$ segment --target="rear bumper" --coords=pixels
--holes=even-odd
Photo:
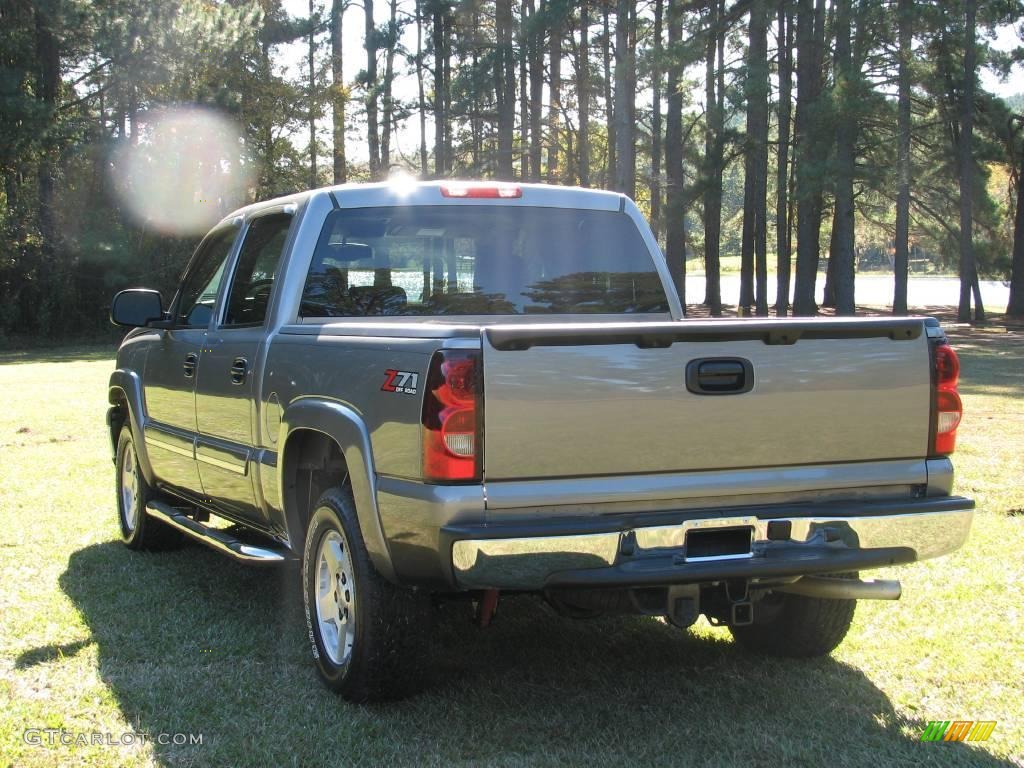
[[[636,526],[627,518],[607,517],[565,520],[534,520],[528,524],[448,525],[441,530],[441,553],[450,552],[454,581],[461,588],[541,589],[553,587],[645,586],[696,583],[736,578],[758,579],[863,570],[918,561],[946,554],[959,548],[968,536],[975,502],[959,496],[899,501],[776,506],[661,515],[657,525]],[[685,543],[687,530],[750,525],[753,540],[747,554],[688,558]]]

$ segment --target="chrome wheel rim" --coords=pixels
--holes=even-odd
[[[338,666],[344,665],[350,658],[355,635],[355,588],[351,561],[346,540],[340,532],[331,529],[321,540],[317,556],[316,583],[316,613],[320,637],[326,654],[332,663]]]
[[[132,445],[128,443],[124,452],[120,474],[121,486],[121,496],[122,518],[127,534],[133,532],[137,526],[139,513],[139,482],[136,459]]]

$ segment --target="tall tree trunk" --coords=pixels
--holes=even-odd
[[[418,94],[419,131],[420,139],[419,148],[420,170],[421,178],[426,178],[428,174],[428,154],[426,140],[426,109],[423,59],[424,55],[423,40],[423,0],[416,0],[415,12],[416,16],[416,58],[415,62]]]
[[[614,105],[612,93],[612,40],[610,24],[610,1],[604,3],[602,15],[603,33],[603,66],[605,110],[605,120],[607,135],[606,165],[604,171],[603,187],[607,189],[613,188],[616,169],[616,134]]]
[[[331,44],[331,66],[332,78],[331,101],[333,109],[333,179],[335,184],[345,183],[347,179],[347,165],[345,147],[345,111],[347,96],[343,71],[343,15],[347,5],[347,0],[333,0],[332,5],[330,26]]]
[[[629,45],[631,6],[634,0],[616,0],[615,61],[615,90],[616,160],[614,189],[631,197],[635,197],[635,160],[634,127],[631,118],[631,100],[630,77],[635,65],[635,59]]]
[[[631,191],[627,193],[632,197],[636,198],[636,158],[637,154],[636,141],[639,130],[639,122],[637,118],[636,101],[638,88],[637,71],[638,22],[637,15],[637,0],[632,0],[629,4],[628,51],[631,65],[627,71],[627,88],[626,92],[629,124],[631,128],[631,138],[629,150],[633,163],[627,168]]]
[[[652,105],[651,158],[651,177],[649,187],[652,230],[657,240],[660,231],[662,184],[661,175],[662,139],[661,89],[663,48],[662,43],[663,10],[664,0],[655,0],[654,17],[652,65]]]
[[[445,32],[445,8],[442,0],[431,0],[432,8],[432,41],[434,52],[434,102],[433,107],[435,136],[434,159],[436,177],[443,178],[448,170],[448,160],[446,156],[446,126],[449,118],[446,112],[446,101],[445,97],[447,86],[445,79],[445,47],[446,43]]]
[[[764,0],[753,0],[750,7],[746,76],[744,88],[747,103],[745,148],[744,201],[741,252],[741,277],[739,307],[745,316],[756,301],[758,314],[767,314],[766,293],[766,247],[767,140],[768,120],[767,107],[768,85],[767,58],[767,16]],[[754,287],[755,259],[758,279],[756,300]]]
[[[471,163],[473,175],[479,175],[481,166],[481,157],[483,148],[482,129],[482,115],[481,102],[482,88],[474,87],[470,92]],[[468,42],[471,50],[470,71],[474,73],[474,77],[482,76],[479,66],[479,53],[484,44],[478,33],[481,27],[480,22],[480,4],[471,3],[472,12],[471,21],[471,27],[473,31]],[[496,102],[500,102],[503,95],[503,87],[500,81],[501,71],[500,54],[494,57],[494,69],[493,74],[496,79],[494,91],[496,98]]]
[[[389,27],[385,65],[385,73],[383,87],[381,139],[381,175],[386,175],[390,172],[391,162],[391,139],[393,128],[393,114],[394,108],[393,97],[394,61],[398,39],[397,0],[390,0]]]
[[[589,133],[590,113],[589,46],[589,27],[590,21],[588,0],[583,0],[580,4],[580,42],[576,68],[577,74],[577,89],[579,110],[578,143],[578,170],[580,187],[590,186],[590,146]]]
[[[778,124],[778,144],[776,190],[777,194],[776,205],[777,286],[776,307],[776,316],[787,316],[789,307],[791,257],[788,190],[789,182],[789,150],[791,123],[792,73],[792,20],[789,10],[790,0],[780,0],[778,8],[778,57],[779,79]]]
[[[856,312],[854,291],[855,277],[854,183],[856,130],[857,117],[855,113],[856,73],[851,49],[852,27],[851,0],[836,0],[835,5],[835,62],[838,117],[835,133],[836,149],[834,180],[835,210],[833,228],[833,248],[830,253],[830,266],[833,270],[835,290],[835,306],[837,315],[852,315]]]
[[[971,300],[973,291],[975,299],[974,321],[981,322],[986,318],[980,298],[977,270],[973,245],[973,219],[974,173],[973,144],[974,102],[976,71],[976,0],[964,0],[965,15],[964,64],[960,103],[960,127],[958,149],[960,240],[960,254],[959,273],[961,285],[958,313],[958,321],[971,322]]]
[[[1006,312],[1008,316],[1019,317],[1024,316],[1024,148],[1022,148],[1018,164],[1015,170],[1015,179],[1016,205],[1014,223],[1011,275],[1008,306]],[[1014,115],[1010,121],[1010,142],[1012,151],[1017,136],[1024,127],[1024,115]],[[1016,152],[1011,152],[1011,160],[1017,164]]]
[[[452,84],[451,66],[452,42],[454,38],[454,28],[455,17],[453,12],[446,7],[442,18],[443,26],[444,53],[442,62],[444,75],[444,111],[447,118],[444,127],[444,153],[448,170],[451,171],[454,167],[453,136],[451,121],[452,105],[451,82]]]
[[[704,204],[705,272],[706,285],[704,302],[712,316],[720,316],[722,309],[720,281],[720,257],[722,190],[722,180],[724,161],[724,22],[722,10],[724,6],[723,0],[711,0],[708,14],[705,70],[706,124],[703,190]]]
[[[666,260],[685,315],[686,309],[685,280],[686,252],[685,211],[682,124],[682,85],[683,69],[679,57],[673,56],[667,68],[665,157],[667,181],[665,221],[666,227]],[[681,7],[682,0],[668,0],[667,17],[668,46],[674,51],[681,42],[683,15]]]
[[[535,182],[541,181],[543,141],[542,129],[543,109],[543,82],[544,32],[540,22],[545,5],[544,0],[541,0],[537,10],[535,10],[534,0],[527,0],[530,17],[530,40],[529,59],[530,81],[530,179]]]
[[[261,196],[273,197],[276,190],[276,177],[277,165],[272,121],[265,120],[260,122],[257,132],[260,147],[261,157],[259,176],[259,191]],[[264,38],[260,44],[260,51],[258,63],[258,77],[267,78],[271,77],[272,67],[270,56],[270,42]]]
[[[516,106],[515,93],[515,63],[512,32],[513,32],[512,0],[495,0],[495,15],[498,50],[497,64],[499,75],[497,79],[498,129],[498,174],[501,179],[513,180],[513,150]]]
[[[550,76],[549,91],[550,95],[548,117],[548,163],[547,170],[549,183],[558,183],[561,179],[559,167],[561,111],[562,107],[561,100],[562,16],[557,16],[552,22],[550,29],[550,47],[549,70]],[[560,6],[552,6],[552,14],[560,14]]]
[[[756,279],[755,292],[756,313],[760,316],[768,316],[767,291],[767,179],[768,175],[769,81],[767,41],[768,23],[767,0],[754,0],[751,10],[750,33],[750,46],[754,51],[752,58],[754,75],[750,96],[751,103],[755,109],[747,113],[752,122],[747,126],[752,140],[753,172],[753,247]]]
[[[128,82],[128,89],[129,96],[128,103],[128,123],[130,128],[129,139],[130,144],[133,146],[138,145],[140,130],[138,123],[138,112],[139,106],[137,85],[133,82]],[[133,76],[129,74],[129,79]]]
[[[54,285],[59,233],[56,217],[56,170],[52,140],[45,136],[38,166],[38,212],[42,259],[39,277],[39,287],[46,297],[46,303],[51,303],[50,290],[59,287]],[[36,96],[43,114],[48,121],[53,119],[56,107],[60,84],[60,49],[56,30],[57,20],[55,15],[37,7],[35,11],[35,27],[36,61],[39,67]],[[137,127],[133,122],[132,129],[133,141],[137,135]]]
[[[911,110],[910,71],[912,51],[914,0],[898,0],[898,44],[899,48],[897,126],[897,186],[894,255],[894,282],[893,315],[907,315],[907,297],[909,262],[909,237],[911,150]]]
[[[530,180],[529,159],[529,91],[528,58],[529,43],[528,36],[528,6],[526,0],[521,0],[520,7],[520,23],[518,27],[517,38],[519,49],[518,61],[519,65],[520,144],[520,177],[522,181]]]
[[[377,36],[375,26],[373,0],[364,0],[364,43],[367,55],[365,104],[368,130],[369,168],[371,180],[376,180],[380,178],[381,160],[378,115],[377,68]]]
[[[309,137],[310,171],[310,187],[315,189],[318,185],[316,122],[317,86],[315,78],[316,25],[315,20],[315,0],[309,0],[309,11],[310,29],[308,37],[308,115]]]
[[[796,127],[797,144],[796,165],[797,213],[797,257],[793,312],[796,316],[816,314],[815,288],[820,246],[820,231],[823,203],[823,180],[829,145],[823,139],[821,94],[823,75],[824,0],[798,0],[797,38],[798,74]]]
[[[831,254],[835,251],[836,244],[835,235],[835,215],[836,209],[833,204],[831,215],[832,224],[830,234],[830,240],[828,249],[829,257],[827,261],[825,279],[823,287],[823,297],[820,307],[835,308],[836,304],[835,260],[831,258]],[[824,221],[825,213],[823,208],[822,221]]]

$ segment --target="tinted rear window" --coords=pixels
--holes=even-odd
[[[667,313],[666,295],[646,246],[633,222],[620,212],[475,205],[456,206],[341,209],[330,214],[318,243],[306,281],[301,308],[303,317],[352,317],[390,315],[432,316],[443,315],[580,313]]]

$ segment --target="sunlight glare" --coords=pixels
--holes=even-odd
[[[233,122],[213,110],[195,107],[176,107],[148,113],[142,119],[137,143],[125,145],[116,150],[111,165],[112,182],[119,199],[139,225],[157,230],[163,233],[181,235],[202,234],[225,215],[244,203],[252,175],[252,165],[244,161],[240,132]]]

